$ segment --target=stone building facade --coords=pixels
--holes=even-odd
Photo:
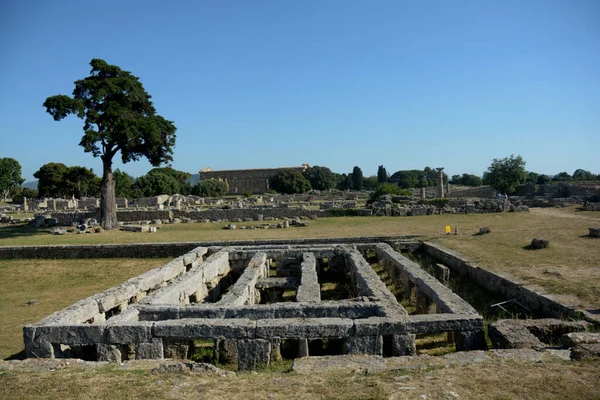
[[[200,170],[200,181],[205,180],[216,179],[224,181],[229,185],[229,194],[240,194],[248,192],[255,193],[263,193],[269,190],[269,180],[281,171],[288,169],[296,170],[301,173],[310,167],[307,163],[297,167],[265,168],[261,169],[226,170],[214,171],[207,169]]]

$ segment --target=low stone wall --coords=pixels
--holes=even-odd
[[[229,241],[199,242],[155,243],[121,244],[73,245],[14,246],[0,246],[0,259],[75,259],[98,258],[153,258],[174,257],[200,246],[253,246],[257,245],[270,246],[278,246],[284,244],[292,244],[296,245],[311,244],[352,243],[369,243],[384,242],[389,244],[397,250],[413,250],[419,247],[418,235],[410,235],[406,236],[364,237],[332,238],[281,239],[261,240]]]
[[[187,218],[198,221],[205,220],[220,220],[253,219],[258,215],[263,215],[263,218],[279,218],[277,219],[300,217],[327,217],[331,216],[328,211],[316,210],[308,210],[297,208],[268,208],[233,209],[216,209],[200,211],[176,210],[127,210],[117,211],[117,220],[120,222],[126,222],[160,220],[169,220],[172,218]],[[68,226],[81,223],[87,218],[94,218],[100,220],[100,212],[51,212],[51,217],[56,219],[58,225]]]
[[[533,311],[549,317],[566,318],[570,317],[577,318],[581,317],[582,312],[574,308],[562,304],[552,299],[550,295],[538,293],[532,289],[521,285],[497,273],[492,272],[479,267],[473,264],[459,253],[440,245],[429,242],[423,242],[423,250],[429,255],[451,269],[462,275],[468,276],[472,279],[479,285],[492,293],[496,293],[501,295],[507,299],[517,299],[526,306]]]

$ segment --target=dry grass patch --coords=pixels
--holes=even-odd
[[[74,260],[35,260],[22,259],[18,260],[0,260],[0,359],[8,357],[23,350],[22,327],[27,324],[35,322],[84,298],[111,287],[151,269],[164,265],[169,259],[96,259]]]
[[[600,308],[600,241],[586,236],[590,226],[600,225],[600,214],[581,215],[572,208],[533,210],[529,213],[509,214],[494,214],[485,226],[490,226],[491,234],[478,236],[473,234],[481,226],[480,221],[464,222],[459,228],[460,235],[454,235],[438,237],[435,241],[465,254],[475,263],[487,269],[507,273],[518,281],[529,286],[542,288],[548,293],[555,294],[559,300],[580,307],[595,309]],[[547,239],[551,242],[548,248],[541,250],[529,250],[525,248],[534,237]]]
[[[50,372],[38,372],[10,371],[0,372],[0,398],[38,398],[42,399],[59,398],[63,399],[80,398],[84,392],[85,397],[91,399],[127,399],[140,398],[151,399],[176,398],[279,399],[295,398],[304,399],[507,399],[521,398],[542,399],[590,399],[599,398],[600,376],[597,372],[600,362],[536,362],[495,361],[478,363],[474,365],[452,365],[445,368],[427,368],[395,371],[375,374],[330,372],[326,373],[306,375],[268,371],[221,376],[210,374],[175,373],[153,374],[147,370],[122,370],[116,367],[87,370],[74,368],[60,369]]]

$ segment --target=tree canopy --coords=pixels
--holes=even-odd
[[[386,170],[384,166],[382,165],[378,166],[377,177],[379,183],[383,183],[388,181],[388,175]]]
[[[526,179],[527,173],[525,169],[525,162],[521,156],[517,156],[511,155],[510,157],[499,159],[493,159],[491,164],[488,169],[484,174],[483,181],[501,193],[510,194],[514,192],[519,184]]]
[[[21,176],[21,166],[18,161],[12,158],[7,157],[5,158],[0,158],[0,189],[2,192],[4,201],[5,203],[10,193],[20,186],[24,181]]]
[[[115,187],[112,170],[113,157],[120,151],[123,163],[137,160],[143,157],[147,158],[151,165],[156,166],[172,161],[172,153],[176,137],[175,133],[176,129],[173,123],[156,114],[150,95],[146,92],[139,78],[115,65],[111,65],[100,59],[92,59],[90,76],[76,81],[72,97],[65,95],[56,95],[47,98],[43,105],[48,113],[58,122],[70,114],[84,120],[84,134],[79,143],[86,151],[103,160],[103,171],[101,197],[101,225],[106,229],[111,229],[117,226],[115,193]]]
[[[479,177],[475,175],[464,173],[463,172],[462,176],[458,175],[454,175],[453,174],[451,183],[457,185],[461,185],[474,187],[481,186],[482,184],[482,178]]]
[[[163,195],[171,195],[179,193],[179,185],[177,180],[171,175],[165,173],[153,171],[151,170],[148,174],[138,177],[133,184],[132,191],[133,197],[139,198],[140,197],[149,197]]]
[[[203,197],[222,197],[229,191],[229,187],[225,181],[215,179],[211,179],[207,180],[202,180],[192,187],[192,194]]]
[[[351,179],[352,179],[352,189],[356,191],[360,191],[363,187],[364,181],[362,170],[358,166],[354,166]]]
[[[38,179],[38,197],[69,197],[73,196],[79,198],[83,196],[88,196],[93,197],[99,195],[100,191],[100,178],[96,176],[93,170],[85,167],[77,166],[69,167],[62,163],[54,163],[53,162],[42,165],[39,170],[34,173],[34,177]]]
[[[280,172],[270,179],[270,188],[280,193],[290,194],[303,193],[309,191],[311,188],[310,182],[298,171],[290,169],[285,169]]]
[[[304,171],[303,175],[310,183],[312,189],[319,190],[323,191],[332,189],[336,187],[336,178],[333,172],[327,167],[313,166]]]
[[[428,187],[435,187],[439,186],[439,172],[432,168],[426,167],[422,170],[401,170],[396,172],[389,178],[389,182],[394,183],[403,188]],[[445,172],[443,174],[444,184],[448,183],[448,177]]]

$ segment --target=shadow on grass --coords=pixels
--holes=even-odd
[[[39,229],[41,228],[30,227],[26,225],[8,225],[6,226],[0,226],[0,239],[7,239],[19,237],[29,236],[33,236],[38,235],[43,233],[47,233],[46,231]]]
[[[23,360],[26,358],[25,351],[24,349],[19,352],[11,355],[11,356],[5,358],[4,360],[8,361],[11,360]]]

